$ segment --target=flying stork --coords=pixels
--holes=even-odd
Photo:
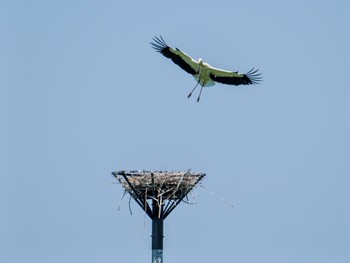
[[[197,83],[196,85],[189,94],[188,99],[192,94],[193,92],[200,83],[201,89],[198,97],[196,102],[199,102],[203,87],[207,87],[215,85],[215,82],[232,85],[243,85],[258,84],[262,80],[261,73],[258,73],[258,69],[255,70],[254,68],[245,74],[242,74],[238,72],[222,70],[222,69],[215,68],[204,62],[199,57],[198,61],[195,60],[181,50],[177,48],[172,48],[168,46],[161,36],[159,37],[153,37],[153,42],[151,42],[152,47],[158,52],[170,59],[176,64],[188,73],[192,75],[196,79]]]

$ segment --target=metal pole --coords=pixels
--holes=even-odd
[[[163,263],[163,222],[163,218],[158,218],[158,216],[162,214],[159,210],[163,208],[159,206],[157,200],[153,200],[153,209],[152,228],[152,263]]]

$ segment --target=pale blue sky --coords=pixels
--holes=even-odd
[[[122,190],[109,173],[116,170],[141,169],[191,170],[206,173],[205,186],[235,205],[231,208],[203,189],[194,190],[196,205],[181,204],[165,221],[164,262],[311,263],[350,263],[350,214],[349,209],[350,161],[350,88],[348,78],[350,68],[349,1],[91,1],[24,1],[2,0],[0,4],[0,114],[2,127],[0,131],[0,208],[0,261],[9,263],[30,262],[40,263],[103,262],[151,262],[150,221],[135,203],[131,203],[133,215],[129,214],[127,197],[117,212]],[[201,58],[216,67],[244,72],[259,67],[265,79],[261,85],[240,87],[220,85],[204,89],[200,103],[196,103],[197,92],[191,99],[185,98],[196,83],[192,77],[152,49],[149,43],[154,35],[162,35],[169,45],[176,46],[195,58]]]

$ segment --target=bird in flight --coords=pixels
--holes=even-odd
[[[189,98],[200,83],[201,89],[198,97],[196,102],[199,102],[203,87],[207,87],[215,85],[215,82],[231,85],[243,85],[258,84],[262,80],[261,73],[258,73],[258,69],[251,69],[248,73],[244,74],[238,72],[222,70],[222,69],[215,68],[204,62],[203,62],[201,58],[197,61],[195,60],[185,53],[177,48],[172,48],[168,46],[161,36],[159,37],[153,37],[153,42],[151,42],[152,47],[158,52],[170,59],[176,64],[188,73],[192,75],[196,79],[197,83],[196,85],[189,94],[188,97]]]

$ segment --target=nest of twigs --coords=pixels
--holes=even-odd
[[[121,171],[112,173],[124,188],[133,198],[137,198],[141,196],[146,199],[150,199],[161,196],[163,200],[168,199],[181,199],[189,193],[192,189],[206,174],[200,173],[194,173],[190,171],[152,171],[139,170],[135,171]]]
[[[125,190],[125,193],[128,193],[145,212],[150,218],[160,218],[165,219],[173,210],[191,191],[203,178],[206,174],[202,173],[194,173],[189,170],[177,172],[170,171],[153,171],[137,170],[135,171],[124,171],[112,172],[112,173]]]

